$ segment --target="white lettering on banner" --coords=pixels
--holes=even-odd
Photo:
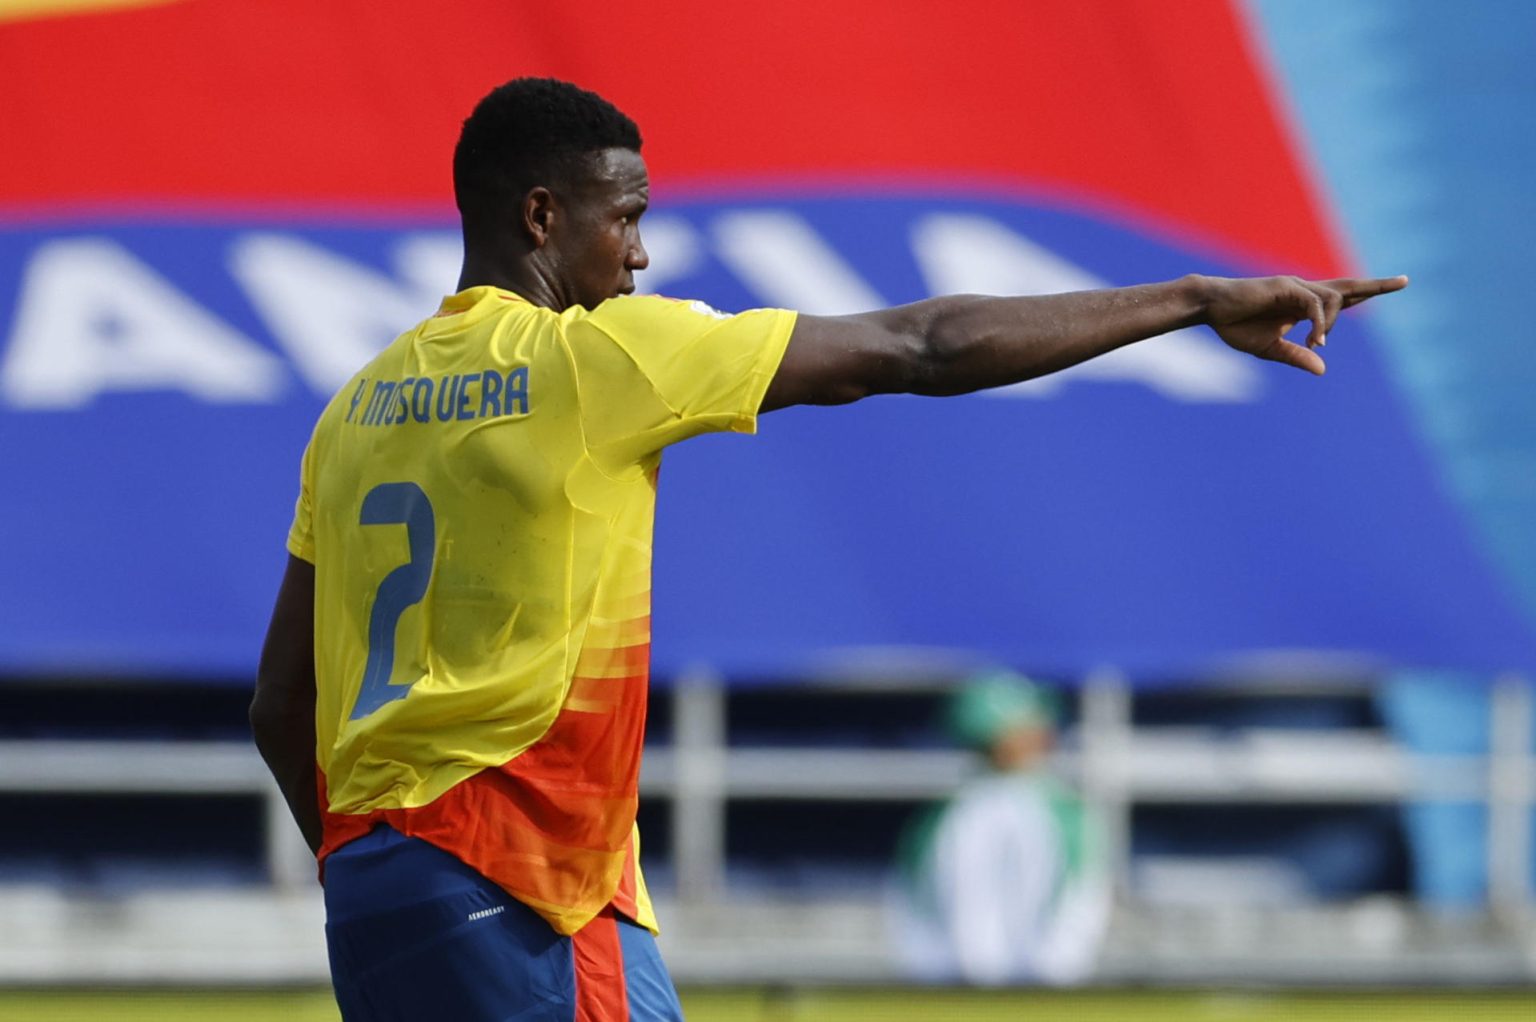
[[[199,305],[118,243],[107,238],[61,238],[39,244],[24,267],[8,346],[0,333],[0,402],[18,409],[81,408],[102,392],[178,390],[212,403],[278,401],[288,380],[284,360]],[[453,290],[462,249],[456,232],[425,230],[384,235],[395,273],[381,272],[293,234],[268,231],[237,234],[229,247],[229,270],[304,383],[319,397],[328,397],[401,330],[430,314],[442,295]],[[802,215],[784,209],[726,209],[700,221],[664,214],[646,220],[645,236],[653,267],[636,275],[640,290],[668,293],[672,283],[705,274],[713,256],[762,304],[833,316],[884,307],[889,302]],[[1105,286],[1104,280],[992,218],[976,214],[930,213],[911,222],[911,255],[930,293],[1040,294]],[[1035,398],[1049,396],[1068,384],[1095,381],[1140,384],[1173,401],[1202,403],[1250,402],[1260,395],[1264,376],[1256,366],[1201,330],[1175,331],[1152,344],[1129,346],[1059,374],[983,394]]]
[[[696,230],[685,220],[679,217],[663,215],[648,215],[642,223],[643,243],[649,257],[649,266],[635,275],[637,291],[643,294],[667,294],[667,282],[687,277],[700,270],[705,254],[702,240]]]
[[[463,249],[461,238],[457,231],[435,231],[405,234],[394,248],[395,264],[400,274],[424,300],[435,305],[441,297],[455,292],[461,268]]]
[[[78,408],[105,392],[179,390],[211,402],[266,402],[278,399],[287,375],[280,360],[196,303],[115,242],[97,237],[49,241],[35,250],[22,276],[12,339],[0,368],[0,393],[13,407],[37,409]]]
[[[735,275],[769,305],[786,307],[814,315],[841,315],[875,310],[890,305],[801,217],[788,212],[725,212],[712,221],[719,254]]]
[[[430,315],[454,283],[451,277],[430,290],[407,285],[298,238],[273,232],[240,236],[231,249],[231,271],[244,287],[278,343],[288,352],[305,381],[319,394],[330,395],[404,329]],[[413,269],[429,273],[431,253],[425,248],[416,250]]]
[[[1107,287],[1108,282],[989,218],[973,215],[935,214],[920,219],[912,229],[912,248],[931,294],[969,293],[1036,295]],[[1254,400],[1262,386],[1262,372],[1247,356],[1240,355],[1203,331],[1186,328],[1166,334],[1153,344],[1131,345],[1063,372],[986,393],[1002,397],[1044,397],[1073,381],[1124,381],[1141,383],[1171,399],[1187,402],[1241,402]]]

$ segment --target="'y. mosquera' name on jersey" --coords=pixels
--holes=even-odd
[[[351,398],[346,421],[365,426],[395,425],[413,421],[421,423],[473,420],[506,415],[526,415],[529,410],[529,367],[523,366],[504,372],[494,369],[435,377],[409,377],[399,380],[359,380]]]

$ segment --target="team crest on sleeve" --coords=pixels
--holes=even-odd
[[[730,320],[731,316],[730,312],[722,312],[718,309],[694,298],[695,299],[687,302],[688,306],[700,315],[707,315],[707,317],[713,317],[717,320]]]
[[[700,300],[688,299],[676,299],[658,295],[666,300],[685,307],[698,314],[723,320],[732,318],[732,314],[721,311]]]
[[[731,314],[716,309],[702,301],[698,300],[690,300],[685,303],[691,310],[697,313],[719,319],[727,319],[731,318]]]

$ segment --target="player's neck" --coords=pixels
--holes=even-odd
[[[456,288],[460,291],[479,286],[491,286],[516,293],[533,304],[559,310],[563,308],[554,291],[536,270],[525,262],[510,267],[499,261],[480,258],[474,251],[467,251]]]

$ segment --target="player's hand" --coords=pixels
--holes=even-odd
[[[1261,358],[1285,363],[1321,376],[1325,369],[1324,362],[1314,349],[1322,347],[1340,311],[1373,297],[1402,289],[1408,284],[1407,276],[1367,279],[1343,278],[1326,281],[1309,281],[1294,277],[1235,279],[1202,277],[1205,288],[1206,321],[1229,347]],[[1303,320],[1311,324],[1304,344],[1287,340],[1285,335]]]

